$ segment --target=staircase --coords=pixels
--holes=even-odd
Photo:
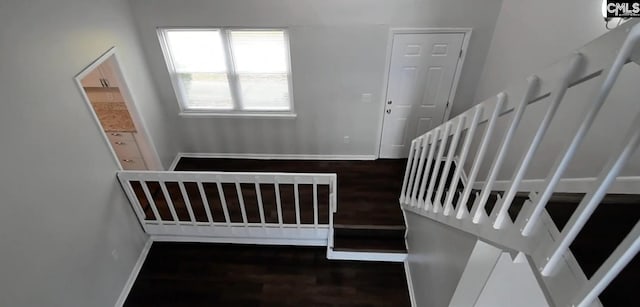
[[[412,142],[399,201],[403,209],[473,235],[511,255],[511,260],[528,263],[549,306],[626,306],[635,305],[635,301],[623,299],[638,282],[637,260],[633,260],[640,249],[640,217],[638,187],[627,195],[616,195],[608,192],[640,143],[640,113],[630,122],[628,130],[607,136],[605,143],[610,156],[600,170],[591,165],[583,165],[599,174],[583,185],[578,193],[562,193],[558,186],[598,114],[607,107],[606,100],[622,69],[639,58],[640,25],[634,21],[625,24],[590,43],[565,59],[519,83],[515,83],[500,93],[417,138]],[[553,153],[555,162],[542,182],[533,187],[523,185],[526,172],[535,166],[532,162],[552,123],[562,119],[554,117],[569,87],[576,91],[586,88],[581,85],[589,80],[600,80],[597,91],[582,103],[583,116],[577,127],[566,128],[573,133],[559,152]],[[516,164],[503,170],[505,160],[524,117],[530,122],[533,118],[539,125],[527,133],[531,140]],[[510,175],[498,186],[498,175],[506,173]],[[498,122],[506,125],[501,136],[497,132]],[[545,112],[529,112],[534,104]],[[485,169],[483,181],[479,180],[481,169]]]
[[[583,165],[599,174],[570,193],[560,189],[563,177],[601,110],[621,71],[627,65],[636,65],[640,57],[640,26],[637,21],[630,21],[590,43],[565,59],[519,83],[514,84],[498,94],[413,140],[408,160],[361,161],[350,169],[345,161],[321,161],[311,166],[295,161],[266,161],[212,159],[199,166],[184,158],[175,172],[118,172],[118,177],[143,228],[156,241],[182,241],[327,246],[328,259],[404,261],[407,256],[403,210],[473,235],[500,250],[500,262],[512,261],[514,271],[531,272],[548,306],[591,306],[636,304],[624,296],[633,297],[639,273],[636,255],[640,249],[640,231],[637,182],[623,195],[613,194],[610,189],[640,143],[640,113],[629,121],[627,130],[607,136],[605,144],[610,155],[603,167]],[[526,172],[535,167],[533,161],[552,123],[561,119],[554,117],[568,90],[581,91],[589,80],[599,81],[597,91],[582,102],[582,119],[577,126],[566,128],[573,133],[560,150],[553,153],[555,162],[544,179],[537,184],[524,184]],[[514,165],[503,165],[522,123],[533,119],[539,124],[527,134],[531,141]],[[482,299],[485,283],[475,284]],[[502,136],[496,132],[506,122]],[[534,105],[544,112],[531,112]],[[396,191],[401,191],[398,208]]]

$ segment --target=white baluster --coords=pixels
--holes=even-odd
[[[224,191],[221,184],[221,180],[220,176],[216,176],[216,185],[218,192],[225,219],[225,222],[227,226],[231,226],[231,222],[228,210],[228,208]]]
[[[256,176],[256,180],[257,182],[254,183],[258,206],[260,218],[260,222],[264,227],[265,225],[265,218],[263,200],[262,198],[260,184],[258,183],[258,176]]]
[[[440,201],[447,183],[447,178],[448,178],[450,169],[460,136],[463,129],[462,128],[466,120],[466,116],[462,115],[457,119],[458,123],[456,127],[455,132],[451,144],[450,143],[447,157],[440,182],[435,197],[434,202],[437,208],[444,207],[443,214],[448,215],[448,213],[451,209],[443,206]],[[453,179],[451,183],[450,189],[455,189],[455,186],[453,186]]]
[[[178,184],[180,192],[181,192],[185,206],[187,210],[192,226],[195,226],[196,220],[195,216],[194,215],[191,202],[184,186],[184,185],[183,181],[179,179]]]
[[[415,148],[416,144],[416,140],[411,141],[411,146],[410,148],[406,167],[401,191],[400,199],[400,203],[404,204],[405,203],[407,188],[408,185],[412,183],[409,182],[409,177],[410,171],[414,162],[413,161],[413,155]]]
[[[281,228],[283,225],[283,219],[282,212],[281,199],[280,190],[278,181],[278,177],[275,177],[275,181],[274,185],[275,191],[277,210],[278,222]]]
[[[465,138],[465,142],[459,158],[459,162],[456,168],[451,184],[452,188],[449,192],[445,201],[445,207],[449,206],[452,207],[453,199],[457,190],[457,185],[463,171],[467,156],[477,128],[479,119],[482,114],[483,110],[483,105],[477,105],[474,109],[474,113],[473,117],[466,134]],[[462,219],[463,212],[458,201],[456,219]],[[447,213],[445,209],[445,216]],[[460,196],[458,200],[460,201]]]
[[[412,166],[407,189],[406,194],[409,198],[405,198],[405,203],[414,206],[416,200],[411,198],[412,192],[412,188],[414,185],[414,181],[417,168],[418,164],[419,164],[417,160],[421,150],[425,149],[421,146],[424,140],[422,137],[414,140],[416,142],[414,155],[413,160],[414,161]]]
[[[555,188],[561,177],[583,140],[605,101],[621,71],[640,38],[640,28],[636,25],[632,29],[611,67],[592,104],[588,107],[588,111],[570,144],[554,165],[551,171],[545,180],[544,186],[545,188],[541,194],[527,223],[522,230],[522,235],[527,236],[531,234],[539,219],[549,199],[554,192]]]
[[[464,190],[459,203],[459,209],[464,208],[466,209],[466,204],[470,196],[474,184],[483,160],[496,124],[497,119],[502,110],[503,104],[506,100],[506,96],[503,92],[497,95],[497,102],[494,110],[490,118],[487,123],[487,127],[480,145],[477,151],[473,165],[467,181],[467,185]],[[471,209],[476,211],[483,206],[481,204],[476,202],[477,205]],[[459,213],[460,217],[461,213]]]
[[[640,222],[637,222],[631,231],[601,266],[585,285],[581,288],[577,297],[577,303],[572,306],[580,307],[589,307],[598,296],[615,278],[634,257],[640,250]]]
[[[200,197],[201,197],[207,218],[207,222],[208,222],[210,226],[213,226],[214,221],[212,215],[210,211],[210,205],[208,201],[207,197],[204,191],[205,191],[204,187],[202,182],[198,179],[197,184],[198,189]]]
[[[241,211],[242,220],[245,226],[248,226],[248,221],[246,211],[246,209],[243,196],[240,183],[239,183],[237,178],[236,177],[235,183],[235,187]]]
[[[429,184],[425,198],[425,202],[430,202],[435,188],[435,183],[438,181],[441,161],[445,148],[446,148],[450,129],[452,125],[451,122],[445,123],[445,129],[441,139],[439,147],[438,152],[434,160],[434,168]],[[434,202],[432,202],[432,209],[434,213],[439,212],[440,206],[439,202],[436,202],[434,198]],[[436,144],[434,141],[434,146]]]
[[[162,224],[162,218],[159,213],[155,202],[151,195],[151,194],[147,186],[147,182],[142,179],[138,182],[140,182],[141,186],[150,206],[154,215],[154,220],[159,222],[157,223]],[[177,223],[177,218],[173,220]]]
[[[314,176],[313,181],[313,204],[314,216],[313,214],[314,220],[314,227],[317,228],[318,226],[318,203],[317,186],[316,179]]]
[[[415,177],[414,184],[412,189],[412,193],[411,197],[412,205],[416,205],[416,206],[420,204],[420,199],[417,198],[419,189],[420,179],[424,176],[424,172],[430,171],[424,168],[424,164],[426,157],[427,150],[427,146],[433,146],[429,144],[431,138],[431,134],[427,134],[422,137],[423,138],[420,157],[418,165],[418,169],[417,173]]]
[[[418,208],[424,208],[424,210],[430,210],[431,201],[423,196],[426,192],[427,182],[430,175],[431,167],[432,166],[435,153],[435,150],[440,133],[440,126],[433,131],[429,150],[429,154],[427,158],[427,163],[425,167],[425,171],[422,178],[418,198]],[[433,180],[433,176],[431,176],[430,180]]]
[[[295,209],[296,221],[296,225],[299,227],[301,224],[300,217],[300,213],[299,194],[299,189],[297,181],[296,183],[296,179],[294,176],[294,197]]]
[[[545,276],[549,276],[568,249],[570,245],[587,222],[590,217],[606,194],[608,189],[640,143],[640,112],[632,124],[627,135],[623,140],[620,147],[603,168],[596,180],[595,189],[591,189],[583,198],[578,207],[572,215],[561,233],[560,237],[552,246],[549,250],[551,254],[547,263],[541,273]]]
[[[518,190],[520,184],[542,140],[548,129],[560,103],[563,99],[567,89],[584,60],[582,54],[578,53],[572,57],[567,71],[555,90],[552,98],[545,114],[527,151],[518,164],[517,170],[510,180],[511,183],[505,194],[502,202],[504,205],[499,208],[500,212],[494,224],[494,228],[500,228],[506,217],[509,208]]]
[[[168,207],[173,220],[174,221],[177,226],[180,222],[177,216],[174,204],[166,187],[166,182],[159,180],[158,179],[158,183],[160,187]]]
[[[464,168],[464,163],[467,159],[467,155],[471,146],[471,141],[473,141],[473,137],[475,134],[479,119],[482,114],[482,107],[483,106],[479,105],[474,108],[473,117],[470,124],[465,137],[464,144],[460,153],[456,167],[456,169],[451,180],[451,186],[449,189],[449,193],[447,193],[447,197],[444,202],[444,215],[449,215],[453,208],[453,199],[458,190],[458,182],[460,181],[460,177]]]
[[[503,146],[502,150],[494,160],[493,160],[489,175],[487,179],[480,195],[475,200],[478,206],[475,206],[472,219],[473,223],[479,223],[484,213],[485,206],[491,192],[492,187],[497,175],[499,168],[506,153],[506,146]],[[488,146],[488,143],[494,130],[497,118],[492,116],[484,139],[487,143],[483,142],[482,147]],[[499,93],[502,95],[498,95],[498,102],[494,111],[493,115],[496,115],[496,111],[501,112],[502,107],[507,100],[507,97],[505,93]],[[475,181],[478,168],[474,174],[472,170],[472,175]],[[510,140],[510,137],[507,133],[504,140]],[[487,149],[483,148],[482,157]],[[508,142],[503,142],[504,145],[508,145]],[[510,132],[515,132],[515,130]]]

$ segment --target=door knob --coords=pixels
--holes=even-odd
[[[391,100],[386,103],[389,104],[389,105],[393,103],[392,102]]]
[[[390,114],[391,113],[391,109],[387,109],[386,112],[388,114]]]

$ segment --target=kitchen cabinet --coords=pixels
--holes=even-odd
[[[83,87],[102,87],[106,88],[113,87],[118,87],[117,79],[114,71],[109,62],[107,61],[99,66],[86,76],[82,79],[82,83]]]
[[[143,158],[135,137],[135,132],[107,132],[107,136],[122,166],[123,170],[147,170],[147,167]]]

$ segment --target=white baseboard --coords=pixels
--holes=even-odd
[[[589,178],[569,178],[561,179],[556,188],[555,192],[574,193],[584,193],[593,189],[596,179],[594,176]],[[626,177],[618,177],[607,192],[613,194],[637,194],[640,189],[640,176],[628,176]],[[518,191],[524,192],[539,191],[543,188],[545,179],[526,179],[528,180],[523,180],[519,186]],[[507,180],[496,180],[492,189],[493,190],[504,191],[510,186],[510,182]],[[480,189],[484,186],[485,182],[481,181],[474,184],[474,188]]]
[[[188,158],[222,158],[245,159],[251,159],[274,160],[278,159],[287,160],[375,160],[378,158],[374,155],[324,155],[302,154],[260,154],[238,153],[187,153],[179,152],[174,161],[177,165],[177,160],[183,157]]]
[[[146,242],[132,270],[118,299],[115,304],[116,307],[121,307],[125,302],[129,294],[144,263],[152,245],[153,240],[150,236]]]
[[[405,259],[404,264],[405,275],[406,277],[408,290],[409,290],[410,301],[412,307],[417,307],[417,306],[414,289],[413,287],[413,283],[408,259]]]
[[[219,243],[242,244],[267,245],[280,245],[303,246],[327,246],[327,239],[294,239],[272,238],[253,238],[231,237],[215,237],[193,236],[181,236],[159,235],[154,235],[152,238],[154,242],[182,242],[205,243]]]

